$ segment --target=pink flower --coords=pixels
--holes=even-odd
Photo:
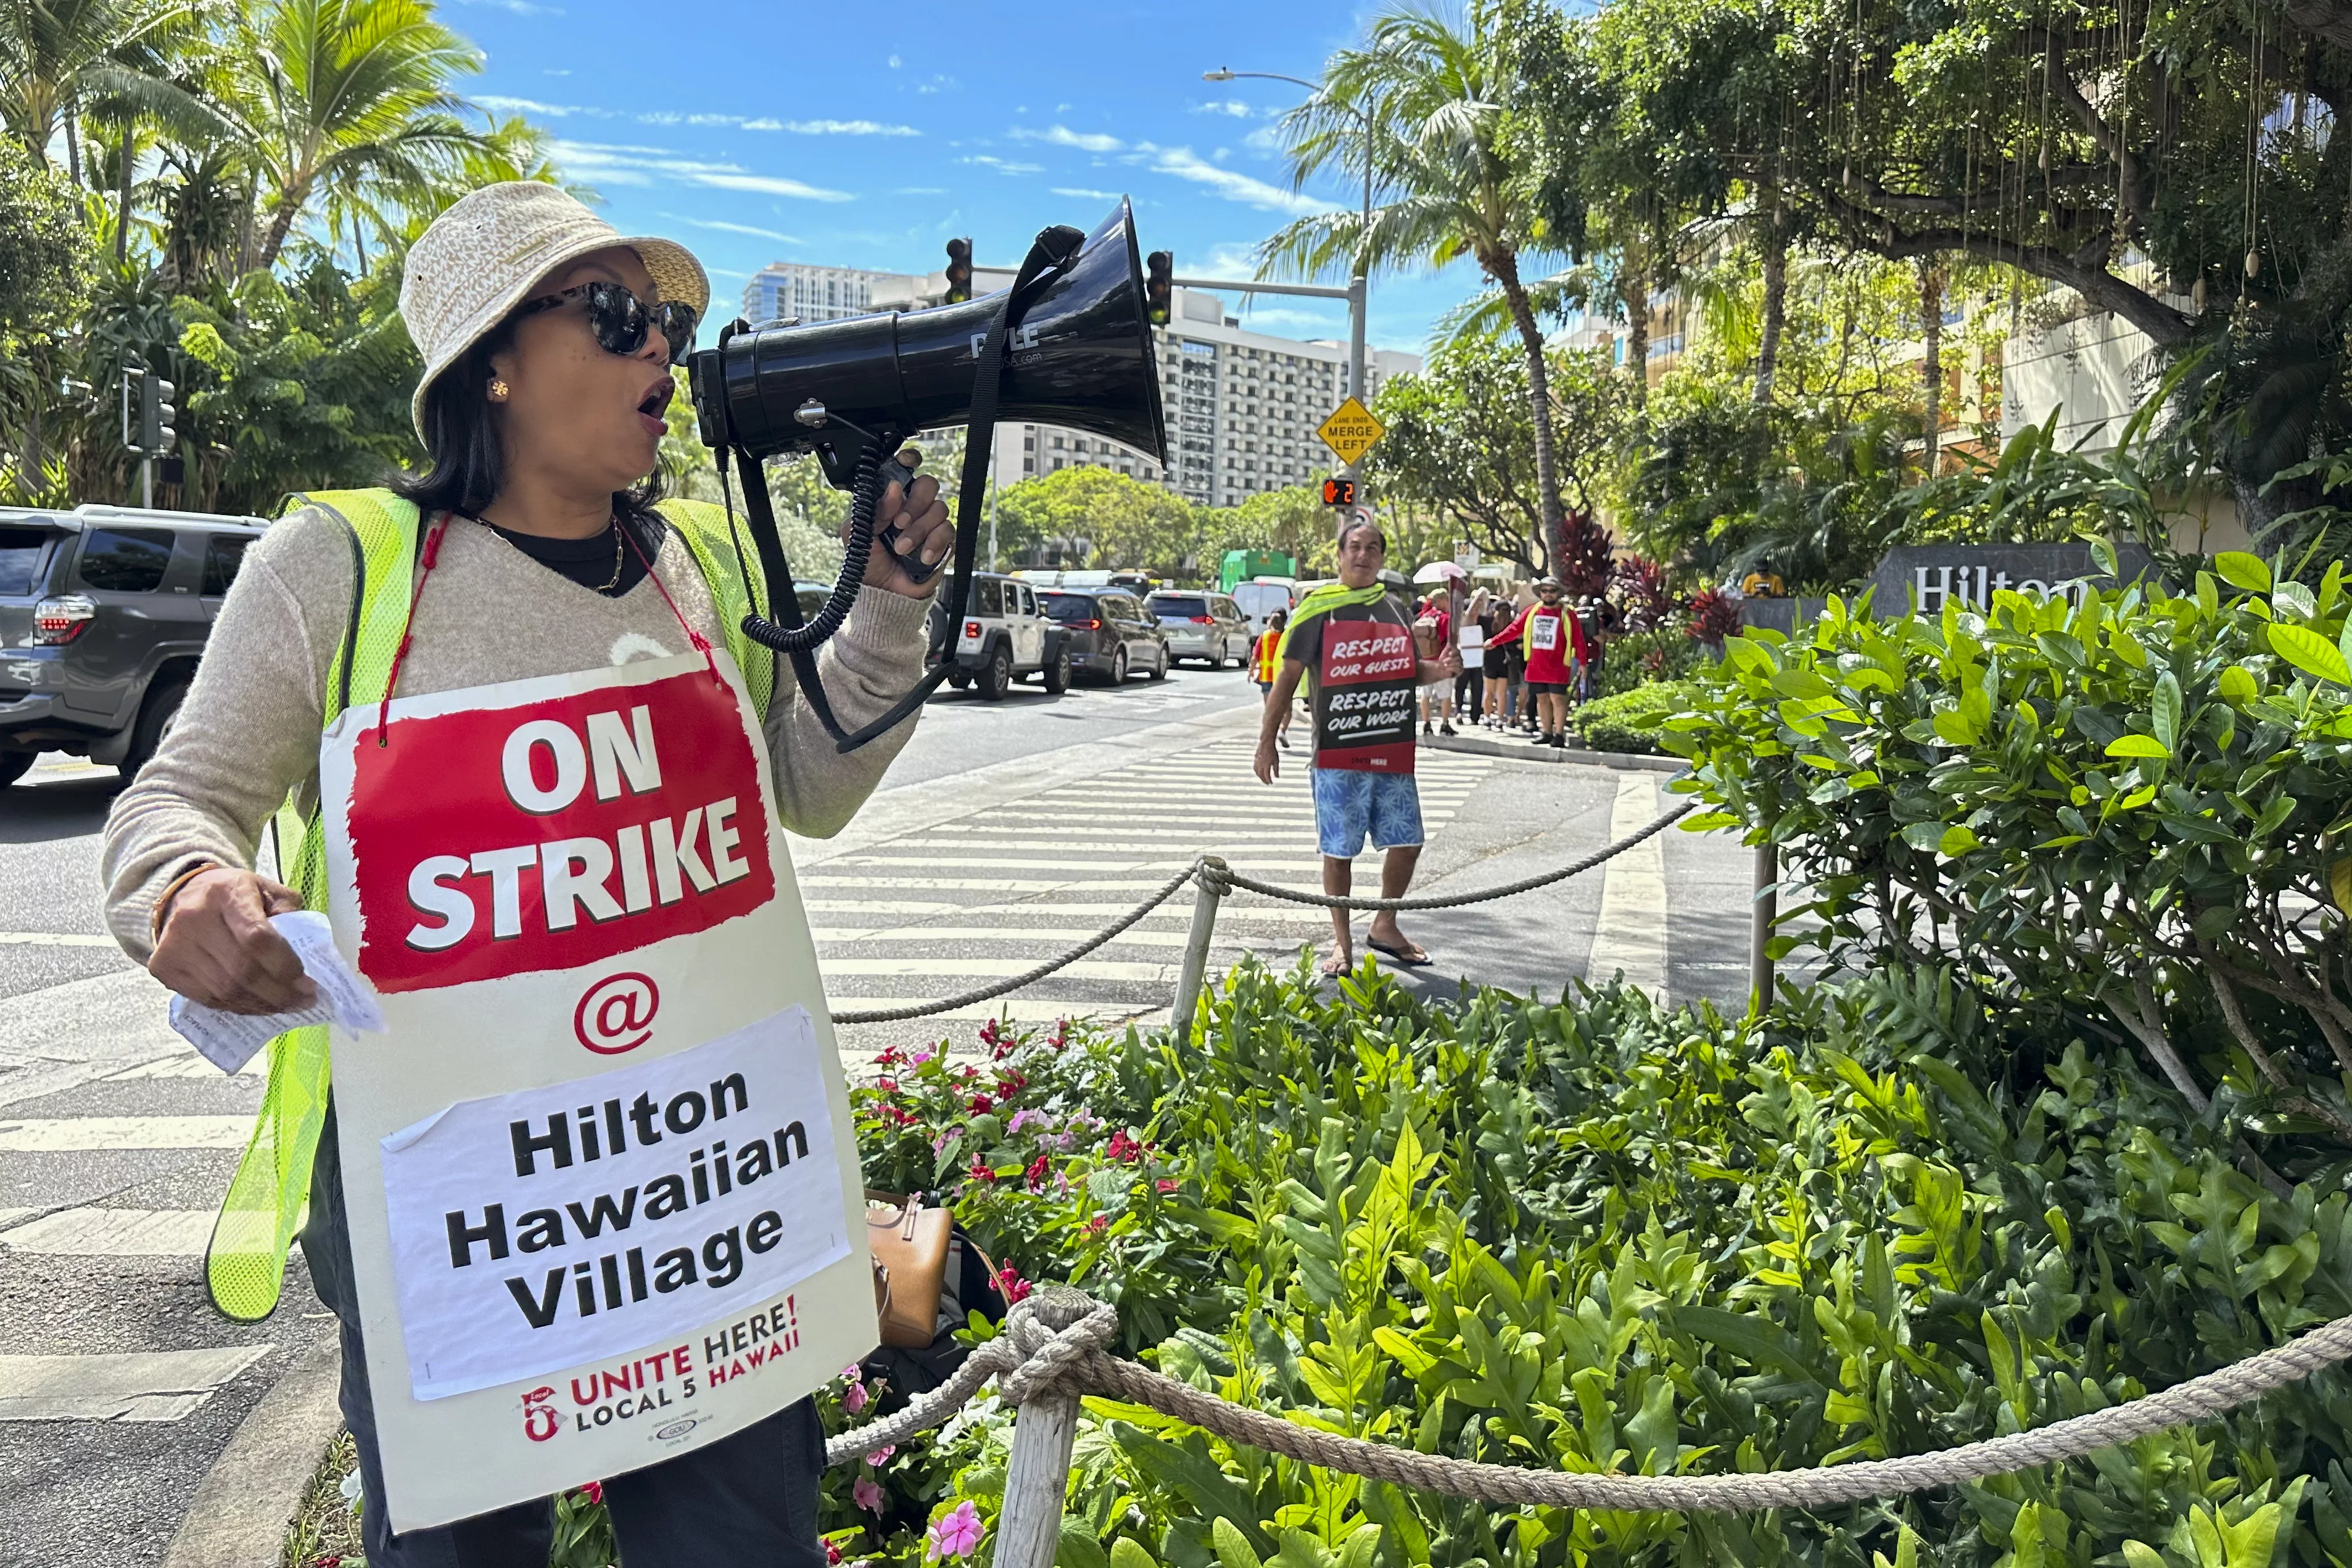
[[[925,1065],[933,1059],[935,1054],[929,1047],[922,1047],[911,1052],[907,1058],[909,1065],[918,1066]]]
[[[869,1466],[878,1468],[888,1461],[895,1454],[895,1445],[887,1445],[868,1453],[865,1456],[866,1461]]]
[[[861,1478],[853,1483],[852,1493],[853,1500],[858,1508],[879,1514],[884,1509],[885,1496],[881,1488],[871,1478]]]
[[[980,1093],[972,1096],[969,1103],[971,1111],[975,1115],[987,1114],[994,1109],[994,1102],[987,1093]]]
[[[835,1542],[828,1538],[824,1542],[826,1553],[826,1559],[829,1568],[834,1568],[845,1561],[844,1555]]]
[[[1109,1222],[1108,1215],[1097,1214],[1089,1218],[1087,1228],[1090,1233],[1100,1235],[1108,1229]]]
[[[931,1523],[927,1533],[925,1554],[927,1561],[968,1557],[977,1549],[985,1533],[973,1503],[965,1500],[954,1510]]]
[[[968,1171],[969,1179],[975,1184],[986,1184],[994,1182],[994,1171],[984,1163],[980,1155],[974,1154]]]
[[[869,1397],[864,1383],[853,1383],[844,1395],[843,1405],[847,1414],[857,1415],[866,1406]]]
[[[1007,1126],[1006,1133],[1008,1137],[1017,1134],[1024,1126],[1032,1122],[1044,1123],[1047,1119],[1035,1110],[1024,1109],[1015,1112]]]
[[[1016,1304],[1030,1295],[1034,1288],[1030,1282],[1023,1279],[1013,1265],[1007,1264],[1000,1268],[995,1276],[995,1283],[1008,1304]]]
[[[1172,1179],[1161,1178],[1156,1183],[1156,1190],[1160,1193],[1164,1194],[1175,1191],[1179,1185],[1178,1182]]]
[[[875,1087],[879,1090],[886,1093],[895,1092],[898,1087],[896,1079],[885,1076],[877,1079]]]
[[[853,1383],[862,1381],[862,1367],[856,1363],[852,1363],[845,1368],[838,1375],[840,1379]]]
[[[601,1506],[604,1501],[604,1489],[601,1480],[590,1480],[580,1488],[580,1493],[586,1502],[592,1505]]]
[[[1114,1131],[1104,1151],[1105,1157],[1113,1163],[1129,1163],[1139,1162],[1147,1147],[1131,1138],[1123,1128]]]

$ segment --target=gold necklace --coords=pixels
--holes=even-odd
[[[625,547],[620,530],[619,517],[616,512],[608,522],[608,531],[613,534],[615,554],[614,569],[606,583],[593,592],[608,594],[618,586],[625,563]],[[485,518],[475,516],[471,520],[483,523],[511,547],[522,551],[510,531]]]
[[[619,520],[616,513],[610,524],[614,542],[615,556],[614,570],[606,584],[599,589],[599,593],[610,593],[618,585],[625,565],[624,542],[621,536]]]

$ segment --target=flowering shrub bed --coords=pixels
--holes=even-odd
[[[2320,1184],[2274,1196],[2234,1168],[2228,1136],[2187,1113],[2119,1047],[2063,1036],[1939,970],[1891,968],[1847,988],[1799,991],[1759,1022],[1660,1011],[1636,992],[1583,993],[1557,1005],[1491,993],[1440,1008],[1362,970],[1338,994],[1245,965],[1213,1000],[1205,1047],[1077,1028],[992,1039],[993,1060],[884,1059],[885,1079],[854,1096],[873,1184],[940,1191],[1018,1291],[1029,1279],[1069,1279],[1118,1305],[1126,1345],[1172,1375],[1328,1429],[1497,1463],[1648,1472],[1790,1467],[1935,1448],[2062,1417],[2210,1369],[2352,1309],[2352,1205]],[[1413,1568],[1709,1563],[2234,1568],[2352,1563],[2352,1391],[2334,1373],[2221,1422],[2061,1467],[1868,1507],[1734,1517],[1486,1510],[1303,1468],[1172,1425],[1148,1410],[1089,1401],[1077,1443],[1064,1568]],[[837,1554],[878,1564],[989,1558],[1011,1439],[1011,1413],[982,1401],[940,1432],[828,1477],[824,1524]],[[863,1419],[871,1383],[846,1378],[822,1401],[833,1430]]]

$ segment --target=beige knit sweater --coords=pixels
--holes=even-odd
[[[113,806],[101,845],[108,926],[126,952],[143,964],[151,955],[150,918],[158,896],[176,877],[205,862],[250,868],[263,826],[292,789],[306,813],[314,803],[328,674],[347,625],[352,590],[352,552],[341,523],[313,509],[276,523],[250,551],[223,606],[175,727]],[[529,558],[481,525],[454,519],[423,593],[395,695],[415,695],[570,672],[691,649],[687,637],[651,579],[615,599],[593,593]],[[789,663],[780,658],[765,729],[784,827],[807,837],[830,837],[848,822],[914,729],[913,718],[856,752],[841,756],[801,694]],[[818,662],[837,720],[852,730],[877,717],[920,676],[928,602],[867,587]],[[690,550],[672,531],[651,564],[683,617],[716,648],[725,646],[715,607]]]

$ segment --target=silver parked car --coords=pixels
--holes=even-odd
[[[1229,595],[1211,591],[1165,590],[1150,594],[1145,606],[1167,633],[1170,657],[1173,659],[1203,658],[1213,669],[1246,662],[1252,639],[1251,626]]]

